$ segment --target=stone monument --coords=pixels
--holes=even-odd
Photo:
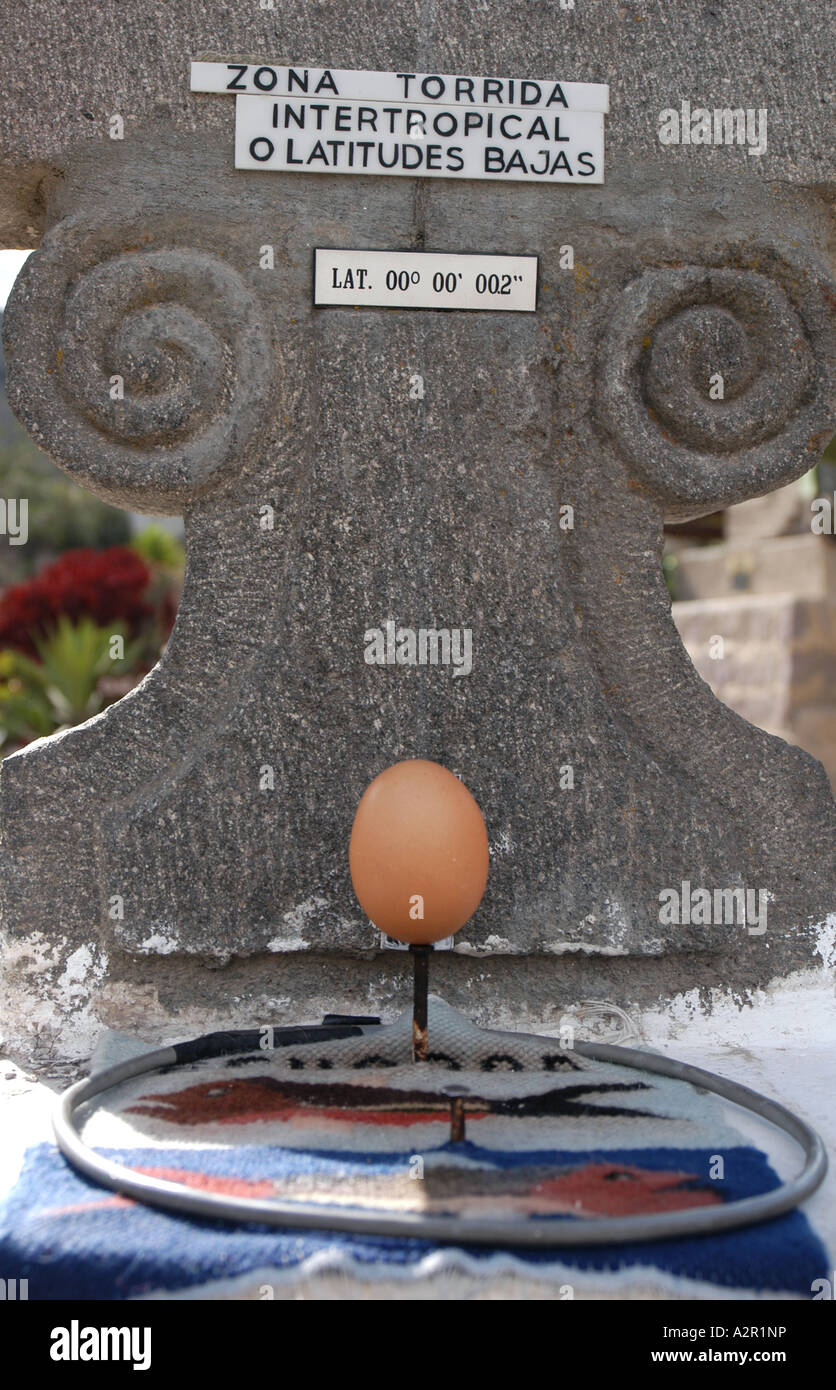
[[[660,564],[663,521],[686,519],[785,486],[813,464],[834,431],[832,305],[825,192],[833,177],[820,122],[829,48],[827,5],[730,0],[720,8],[506,2],[502,6],[301,2],[175,5],[20,0],[1,20],[14,77],[0,93],[0,232],[5,246],[36,247],[13,291],[4,324],[10,403],[35,440],[79,483],[124,508],[185,517],[188,574],[174,635],[160,663],[135,692],[85,725],[9,756],[0,777],[5,1034],[9,1042],[81,1055],[105,1024],[168,1038],[211,1026],[401,1006],[408,976],[405,958],[383,946],[351,894],[346,847],[356,804],[370,779],[399,758],[432,758],[460,775],[484,811],[493,858],[484,904],[434,967],[435,988],[481,1023],[546,1026],[580,996],[645,1006],[686,988],[745,990],[817,960],[834,906],[834,805],[823,769],[808,756],[733,715],[696,674],[674,626]],[[363,302],[314,303],[315,251],[537,257],[536,308],[439,309]],[[513,110],[547,121],[538,173],[513,167],[514,123],[484,144],[487,122]],[[372,167],[361,167],[357,106],[405,108],[410,100],[434,131],[367,129]],[[320,104],[331,142],[287,144],[301,103]],[[708,921],[692,894],[752,896],[748,917]],[[230,83],[192,91],[191,63],[219,65]],[[451,132],[479,112],[460,148]]]

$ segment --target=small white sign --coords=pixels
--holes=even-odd
[[[235,167],[239,169],[321,173],[386,175],[556,183],[594,184],[603,183],[604,117],[601,112],[474,107],[426,108],[408,103],[361,103],[243,95],[236,98]]]
[[[321,306],[382,307],[475,310],[483,309],[534,312],[536,305],[538,257],[480,254],[451,254],[440,252],[339,250],[316,248],[314,266],[314,304]]]
[[[411,101],[423,104],[498,106],[604,112],[609,112],[609,86],[605,84],[563,82],[549,79],[484,78],[467,76],[346,70],[248,63],[192,61],[190,90],[202,92],[269,95],[364,102],[368,101],[391,102]]]

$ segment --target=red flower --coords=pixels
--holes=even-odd
[[[116,546],[103,551],[81,549],[67,552],[33,579],[12,587],[0,599],[0,647],[13,647],[36,656],[34,638],[45,634],[62,614],[74,621],[87,614],[100,626],[122,619],[133,636],[153,612],[144,595],[152,574],[138,553],[126,547]]]

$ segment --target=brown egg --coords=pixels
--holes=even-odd
[[[454,934],[473,915],[483,895],[490,865],[487,830],[479,806],[461,781],[438,763],[419,759],[400,762],[386,769],[370,783],[359,803],[352,830],[349,853],[352,882],[362,908],[377,928],[402,942],[429,944]]]

